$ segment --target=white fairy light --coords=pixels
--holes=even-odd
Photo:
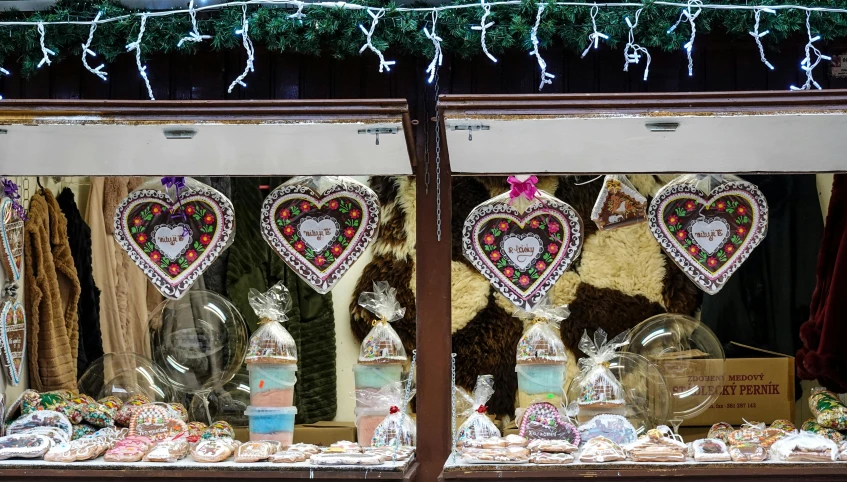
[[[594,49],[597,49],[599,46],[599,39],[601,38],[605,40],[609,40],[609,36],[600,32],[597,30],[596,17],[599,11],[598,7],[596,4],[592,6],[590,13],[591,13],[591,17],[593,32],[588,35],[589,42],[588,45],[580,57],[583,58],[588,54],[593,44]]]
[[[434,10],[431,15],[432,21],[432,32],[429,32],[425,25],[423,28],[424,33],[428,39],[432,41],[434,50],[434,57],[425,72],[429,74],[428,83],[432,83],[435,77],[438,68],[442,65],[443,57],[441,46],[442,39],[436,33],[436,26],[438,18],[438,11]]]
[[[831,57],[823,54],[812,44],[821,39],[820,35],[812,36],[810,24],[810,18],[811,12],[806,11],[806,24],[808,41],[805,47],[805,57],[801,64],[801,69],[806,72],[806,82],[799,88],[793,85],[789,86],[791,90],[810,90],[812,85],[821,91],[822,88],[818,82],[813,79],[813,69],[819,64],[822,59],[829,61]],[[811,53],[815,53],[815,57],[814,61],[811,60]]]
[[[687,53],[688,61],[688,70],[689,76],[693,76],[693,59],[692,54],[693,46],[696,34],[696,26],[695,21],[696,19],[702,11],[703,4],[701,0],[689,0],[687,7],[683,9],[676,23],[669,28],[667,32],[669,34],[675,30],[684,18],[689,22],[691,31],[691,36],[689,41],[683,46]],[[697,8],[696,12],[692,12],[692,6]]]
[[[761,60],[770,70],[774,70],[774,66],[766,59],[764,50],[761,38],[768,34],[769,29],[759,33],[760,17],[762,11],[774,14],[777,12],[770,8],[762,8],[757,8],[754,13],[755,22],[753,31],[748,33],[753,36],[759,50]]]
[[[144,79],[148,94],[150,100],[155,100],[150,82],[146,70],[147,66],[142,66],[141,61],[141,46],[143,37],[146,27],[146,22],[149,14],[144,13],[141,17],[139,33],[136,41],[126,45],[127,52],[135,51],[136,62],[137,68],[142,78]]]
[[[55,57],[56,53],[52,50],[45,46],[45,30],[43,22],[38,22],[37,29],[40,35],[40,45],[43,55],[42,59],[37,66],[37,68],[42,67],[45,63],[49,66],[52,62],[48,55],[54,55]]]
[[[184,42],[193,42],[197,43],[201,42],[205,39],[209,39],[212,37],[209,35],[201,35],[199,32],[196,19],[196,11],[194,7],[194,0],[191,0],[189,4],[189,15],[191,20],[192,26],[192,30],[187,36],[182,38],[178,43],[178,48],[183,46]]]
[[[93,69],[88,63],[87,58],[89,56],[96,57],[96,53],[90,49],[94,34],[97,28],[97,23],[103,13],[98,11],[97,15],[91,25],[88,38],[86,43],[82,45],[82,63],[87,70],[101,78],[103,80],[107,80],[108,73],[101,70],[106,66],[102,64]]]
[[[236,35],[241,35],[243,45],[248,57],[246,63],[245,69],[230,85],[227,92],[231,93],[235,86],[238,85],[244,87],[248,85],[243,81],[249,73],[254,71],[255,52],[251,38],[249,36],[249,21],[247,15],[247,6],[242,4],[242,28],[235,31]]]
[[[492,61],[496,63],[498,61],[488,50],[486,43],[486,37],[487,29],[493,26],[496,22],[486,22],[487,19],[491,11],[491,6],[485,3],[485,0],[480,0],[480,4],[482,7],[484,12],[479,25],[470,26],[472,30],[476,30],[481,32],[481,40],[480,40],[482,49],[486,56]]]
[[[651,59],[651,57],[647,49],[635,43],[634,29],[638,24],[638,22],[642,9],[638,9],[635,14],[635,22],[631,22],[629,17],[625,17],[625,21],[629,29],[628,41],[624,51],[625,62],[623,70],[628,71],[629,64],[638,64],[643,54],[646,58],[646,64],[642,80],[647,81]]]
[[[547,64],[546,63],[540,54],[539,49],[539,41],[537,36],[537,32],[540,24],[541,17],[545,9],[545,4],[539,4],[537,13],[536,21],[531,31],[531,41],[534,49],[529,54],[535,56],[537,60],[541,73],[541,80],[539,86],[539,90],[542,90],[545,84],[552,84],[552,80],[556,76],[546,71]]]
[[[359,27],[362,32],[366,35],[366,43],[360,48],[359,52],[360,54],[367,49],[369,49],[377,55],[379,59],[379,72],[390,71],[390,66],[396,64],[396,61],[386,61],[382,52],[373,45],[372,38],[376,27],[380,18],[384,16],[385,10],[381,8],[375,12],[370,9],[366,10],[372,19],[371,26],[369,30],[360,24]]]

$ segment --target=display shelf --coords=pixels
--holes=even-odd
[[[202,101],[160,101],[8,100],[0,106],[0,163],[0,171],[9,176],[138,175],[193,175],[216,176],[245,175],[401,175],[414,173],[415,151],[408,106],[405,100],[376,100]],[[23,158],[28,162],[11,162]]]
[[[497,479],[506,479],[512,482],[527,481],[572,481],[589,479],[598,480],[620,479],[652,481],[658,478],[673,477],[688,480],[803,480],[847,480],[847,462],[817,463],[788,463],[767,461],[759,463],[648,463],[616,462],[601,464],[592,464],[576,463],[565,465],[537,465],[531,464],[509,465],[473,465],[448,461],[439,479],[441,481],[487,481]]]
[[[178,479],[182,481],[205,481],[223,479],[299,480],[335,480],[339,479],[358,480],[391,480],[409,482],[415,481],[419,465],[415,459],[406,462],[388,463],[378,466],[313,466],[306,462],[297,464],[255,463],[236,463],[232,460],[218,463],[198,463],[188,458],[174,463],[110,463],[100,460],[77,462],[70,464],[46,462],[42,460],[25,460],[15,459],[0,462],[0,480],[10,481],[57,478],[64,480],[111,481],[117,477],[144,480]]]
[[[444,95],[438,104],[450,153],[450,163],[455,174],[576,173],[674,173],[827,172],[847,170],[847,163],[842,154],[847,148],[847,137],[842,135],[847,127],[847,89],[810,92],[753,92],[521,95]]]

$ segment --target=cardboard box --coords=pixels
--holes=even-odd
[[[720,396],[706,411],[695,417],[684,421],[683,426],[710,427],[713,423],[726,422],[735,425],[743,424],[745,420],[770,423],[777,419],[794,420],[795,398],[794,358],[790,356],[733,343],[745,354],[749,353],[751,358],[730,358],[726,360],[724,382]],[[667,379],[668,389],[675,393],[681,393],[692,385],[683,377]],[[704,363],[712,363],[712,360],[700,360]]]
[[[306,443],[318,445],[327,446],[343,440],[356,442],[356,428],[354,422],[338,422],[326,421],[313,424],[295,425],[294,434],[294,443]],[[249,429],[246,427],[237,427],[235,430],[235,439],[244,442],[249,441]]]

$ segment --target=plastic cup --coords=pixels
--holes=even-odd
[[[386,363],[382,364],[357,364],[352,366],[354,377],[355,389],[379,389],[389,384],[401,381],[403,366],[402,364],[391,364]]]
[[[268,440],[279,441],[283,446],[292,445],[293,441],[294,424],[297,407],[282,407],[278,408],[264,407],[255,407],[251,405],[244,411],[245,415],[249,417],[249,424],[250,440],[255,441]]]
[[[292,364],[248,364],[247,368],[249,372],[250,386],[251,406],[258,407],[291,407],[293,403],[297,366]]]
[[[357,433],[357,440],[360,446],[365,447],[371,446],[374,433],[379,424],[387,417],[389,411],[385,409],[361,408],[355,409]]]
[[[566,368],[564,364],[522,364],[515,367],[518,378],[519,406],[526,407],[533,403],[542,402],[548,402],[557,407],[561,405],[563,396],[563,387]]]

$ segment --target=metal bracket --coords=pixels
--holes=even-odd
[[[679,128],[680,124],[677,122],[646,122],[645,127],[652,132],[675,132]]]
[[[450,126],[450,130],[455,131],[461,131],[468,130],[468,140],[473,141],[472,134],[475,131],[486,131],[490,130],[490,126],[481,124],[458,124]]]
[[[370,134],[375,135],[376,139],[375,145],[379,145],[379,138],[380,134],[396,134],[400,131],[398,127],[371,127],[369,128],[359,129],[357,134]]]

